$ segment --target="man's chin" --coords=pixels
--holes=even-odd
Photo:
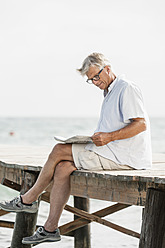
[[[101,86],[97,86],[102,90],[106,89],[105,88],[105,85],[103,84],[99,85]]]
[[[102,89],[103,85],[101,82],[99,85],[96,86],[101,89]]]

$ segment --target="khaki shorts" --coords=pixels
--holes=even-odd
[[[99,155],[92,151],[86,150],[85,148],[86,144],[72,144],[72,153],[75,165],[78,170],[119,170],[131,170],[135,169],[127,165],[121,165],[116,163],[111,160],[105,158]]]

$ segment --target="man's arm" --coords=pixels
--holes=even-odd
[[[146,122],[144,118],[135,118],[133,119],[132,119],[130,124],[129,124],[125,127],[116,131],[108,133],[106,132],[100,132],[96,133],[91,137],[93,141],[96,146],[102,146],[107,144],[112,141],[124,139],[130,138],[146,130]]]

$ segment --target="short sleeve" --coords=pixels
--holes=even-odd
[[[144,110],[144,106],[142,94],[140,90],[137,86],[132,84],[128,84],[123,91],[121,95],[120,101],[120,105],[121,113],[123,120],[123,122],[128,123],[130,119],[135,118],[144,118],[145,115]]]

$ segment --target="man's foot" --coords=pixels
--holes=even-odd
[[[33,236],[23,238],[22,243],[25,244],[38,244],[44,242],[53,242],[60,241],[61,239],[60,232],[58,228],[53,232],[48,232],[44,229],[45,228],[41,226],[41,227],[38,228],[36,232]]]
[[[22,201],[21,196],[17,196],[19,197],[15,197],[13,200],[9,201],[6,201],[0,202],[0,208],[6,211],[13,212],[17,212],[15,213],[22,212],[33,213],[37,212],[38,208],[38,202],[36,201],[31,204],[24,204]]]

